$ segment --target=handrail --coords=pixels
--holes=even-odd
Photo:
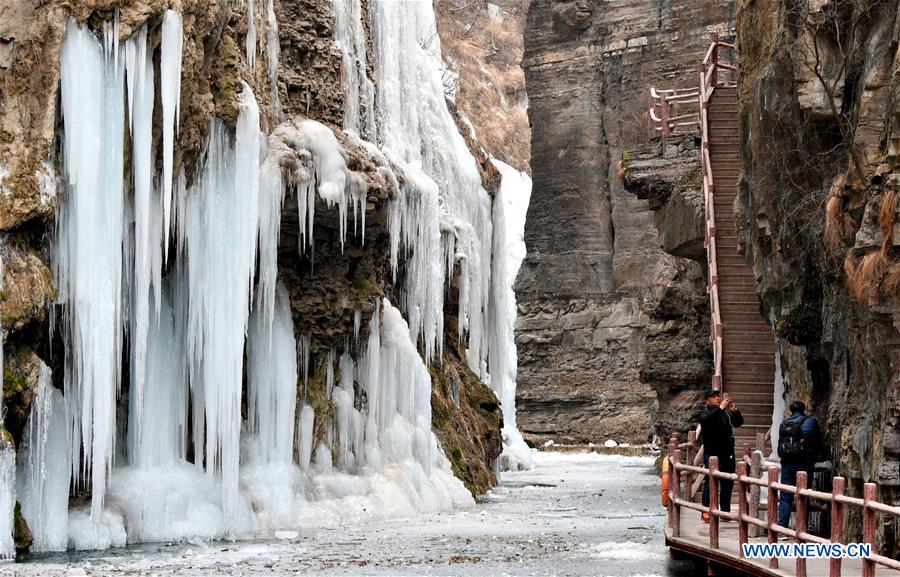
[[[650,95],[649,116],[652,134],[660,136],[664,144],[669,136],[699,132],[701,143],[701,170],[705,216],[705,245],[707,252],[708,276],[710,303],[710,335],[714,356],[714,371],[712,379],[712,388],[721,390],[723,377],[724,329],[721,317],[721,310],[718,286],[718,273],[714,200],[715,188],[709,150],[708,102],[716,87],[723,87],[733,85],[718,72],[725,71],[733,75],[737,70],[735,66],[720,61],[719,55],[720,49],[735,50],[735,45],[719,41],[718,34],[712,33],[706,54],[699,68],[699,83],[696,88],[678,89],[659,89],[651,86]],[[679,114],[679,106],[694,106],[698,109]]]
[[[733,70],[735,68],[719,61],[719,48],[734,48],[729,44],[719,42],[717,34],[712,34],[709,48],[705,57],[699,68],[699,115],[701,143],[701,173],[706,220],[705,233],[705,244],[707,251],[708,277],[710,301],[710,338],[713,346],[714,362],[714,371],[712,379],[712,388],[721,390],[723,380],[724,334],[719,293],[719,281],[717,259],[716,225],[714,205],[715,185],[709,150],[709,125],[708,112],[709,100],[717,86],[725,86],[726,82],[719,83],[719,68]]]
[[[693,466],[691,455],[696,439],[694,431],[688,433],[688,442],[679,444],[677,435],[673,435],[668,446],[668,485],[669,489],[668,522],[673,537],[680,537],[680,515],[683,508],[710,514],[709,540],[711,549],[719,549],[719,519],[726,519],[738,522],[739,552],[743,558],[743,547],[759,528],[765,531],[768,543],[775,543],[779,535],[784,535],[800,543],[807,542],[822,544],[845,544],[843,529],[846,505],[861,509],[863,522],[863,542],[871,546],[872,554],[862,560],[864,577],[874,577],[877,565],[900,571],[900,561],[877,553],[876,531],[879,515],[900,518],[900,508],[877,501],[877,484],[865,482],[862,499],[845,495],[846,481],[845,477],[833,477],[832,492],[817,491],[808,487],[808,477],[805,471],[798,471],[796,485],[787,485],[779,482],[779,467],[769,467],[766,475],[761,477],[759,469],[748,471],[748,463],[743,459],[738,460],[736,474],[719,471],[718,456],[709,457],[709,467]],[[831,534],[828,539],[807,532],[806,518],[810,499],[831,503]],[[777,523],[779,492],[795,494],[797,513],[797,528],[792,530]],[[734,481],[738,491],[738,513],[726,512],[719,508],[718,482],[722,480]],[[710,478],[710,507],[693,502],[691,492],[693,475]],[[768,504],[763,515],[760,519],[758,501],[753,498],[763,489],[768,492]],[[830,563],[830,577],[841,577],[841,558],[831,558]],[[797,557],[796,562],[797,577],[807,577],[805,558]],[[754,453],[755,464],[765,438],[761,432],[757,437],[757,449]],[[778,558],[772,557],[769,561],[770,568],[778,569]],[[686,460],[682,461],[682,448],[687,450]],[[744,444],[744,457],[749,451],[749,444]]]

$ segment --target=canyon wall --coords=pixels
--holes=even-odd
[[[533,0],[528,13],[523,64],[530,104],[533,192],[526,225],[527,255],[516,283],[519,316],[515,333],[519,354],[518,405],[520,429],[533,442],[603,443],[608,438],[640,444],[693,420],[701,388],[707,386],[711,365],[706,314],[701,264],[663,252],[648,202],[625,191],[620,163],[623,151],[648,139],[646,109],[650,85],[662,88],[691,86],[712,31],[727,36],[733,28],[733,2]]]
[[[900,503],[900,350],[900,329],[897,199],[900,188],[900,52],[900,19],[895,2],[793,1],[738,2],[737,29],[740,72],[739,91],[743,169],[735,211],[742,226],[746,254],[755,271],[764,308],[770,313],[779,340],[786,401],[798,398],[806,401],[822,424],[826,439],[825,457],[832,459],[835,474],[847,475],[850,491],[860,496],[862,481],[878,481],[883,501]],[[886,554],[896,558],[900,532],[896,520],[883,526],[886,542],[894,545]]]

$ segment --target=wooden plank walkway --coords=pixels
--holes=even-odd
[[[769,569],[769,559],[741,559],[739,549],[738,526],[737,522],[721,522],[719,532],[719,549],[710,549],[709,532],[709,525],[701,522],[699,512],[681,508],[680,538],[672,537],[671,527],[666,526],[666,543],[670,548],[707,559],[719,564],[743,571],[752,575],[764,576],[793,577],[797,574],[795,568],[796,558],[779,558],[779,569]],[[829,577],[829,559],[806,559],[807,577]],[[861,576],[863,572],[861,559],[842,559],[842,575],[856,577]],[[900,572],[886,567],[877,567],[876,572],[877,577],[900,577]],[[750,538],[751,543],[766,543],[766,537]],[[791,543],[794,541],[782,541],[782,543]]]

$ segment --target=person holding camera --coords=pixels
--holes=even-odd
[[[705,405],[700,415],[701,432],[704,449],[704,467],[708,469],[710,456],[718,457],[719,471],[732,473],[736,471],[734,428],[743,426],[744,418],[732,399],[718,390],[709,390],[704,395]],[[722,511],[731,512],[731,498],[734,482],[719,478],[719,506]],[[709,507],[709,479],[707,475],[704,482],[702,497],[702,505]],[[710,515],[704,512],[702,516],[703,523],[709,523]]]

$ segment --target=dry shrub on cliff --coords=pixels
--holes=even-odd
[[[894,263],[889,269],[882,283],[882,292],[886,298],[895,299],[900,297],[900,263]]]
[[[479,141],[490,153],[521,170],[528,170],[530,157],[530,132],[527,110],[524,73],[519,64],[524,49],[523,34],[527,9],[515,0],[447,0],[435,3],[439,32],[445,59],[460,76],[460,90],[456,100],[458,105],[475,127]]]
[[[847,287],[854,299],[861,303],[871,303],[877,301],[884,280],[888,272],[888,263],[885,257],[879,250],[864,256],[861,260],[857,260],[850,252],[845,259],[844,267],[847,278]]]
[[[882,247],[882,253],[886,256],[888,251],[892,245],[893,241],[893,229],[895,221],[896,201],[896,194],[894,190],[889,190],[884,196],[879,216],[879,227],[883,235],[884,239]]]
[[[826,245],[831,248],[834,249],[840,246],[846,224],[844,216],[844,202],[843,198],[834,195],[830,195],[826,205],[826,221],[824,234]]]

